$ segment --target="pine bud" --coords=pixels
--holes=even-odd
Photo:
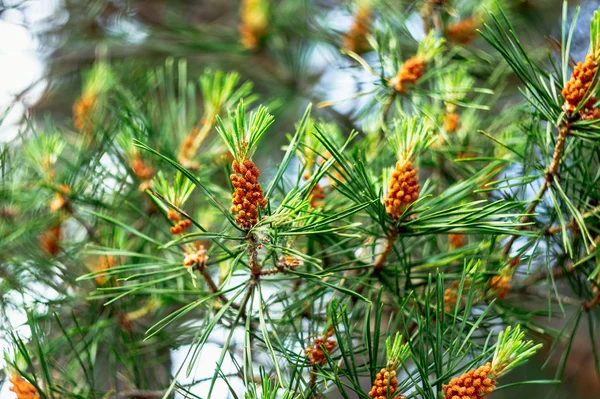
[[[368,395],[374,399],[387,399],[392,398],[397,390],[398,386],[398,381],[396,377],[396,371],[383,368],[377,374],[372,387]]]
[[[413,168],[411,162],[407,160],[401,160],[396,163],[396,167],[392,174],[389,185],[389,192],[385,200],[386,212],[395,219],[399,219],[405,207],[409,205],[418,199],[420,188],[417,173],[419,168]]]
[[[449,313],[456,304],[458,300],[458,290],[459,283],[456,281],[452,283],[451,287],[446,289],[444,293],[444,312]]]
[[[170,209],[167,214],[167,218],[172,221],[178,221],[180,220],[180,216],[178,212],[172,209]]]
[[[40,234],[39,240],[39,244],[42,249],[48,254],[52,256],[56,256],[60,250],[60,243],[61,227],[60,223],[47,229]]]
[[[371,26],[373,17],[370,2],[368,1],[364,1],[359,6],[353,17],[353,22],[350,29],[343,38],[343,44],[344,48],[356,53],[361,53],[367,51],[370,47],[367,39],[367,35]]]
[[[185,255],[184,262],[184,266],[189,267],[198,265],[200,267],[204,267],[208,259],[207,252],[204,246],[201,244],[195,253],[189,253]]]
[[[10,378],[10,382],[14,385],[8,389],[16,394],[17,399],[39,399],[40,396],[35,387],[30,383],[19,375],[13,375]]]
[[[455,234],[453,233],[448,235],[448,237],[451,249],[456,249],[465,246],[466,242],[466,240],[465,235],[461,234]]]
[[[97,272],[105,271],[113,267],[117,266],[117,259],[111,255],[110,255],[100,257],[100,261],[96,271]],[[100,275],[95,278],[96,283],[100,286],[104,285],[107,281],[109,277],[105,275]]]
[[[93,111],[96,105],[97,97],[95,93],[89,93],[91,94],[86,94],[78,98],[74,104],[72,109],[73,117],[73,122],[76,129],[83,133],[90,133],[93,128]]]
[[[337,344],[334,340],[330,338],[333,334],[333,330],[330,329],[325,335],[314,339],[314,344],[309,344],[305,350],[306,355],[311,363],[316,364],[322,365],[326,363],[326,358],[325,353],[329,354],[336,348]]]
[[[493,276],[490,280],[490,286],[492,290],[496,292],[496,297],[503,300],[510,291],[511,287],[511,281],[512,279],[510,275],[499,275]]]
[[[131,161],[130,166],[136,176],[143,180],[150,179],[154,173],[153,169],[151,167],[147,166],[145,162],[138,156],[134,156],[133,160]]]
[[[235,219],[240,227],[245,230],[250,230],[258,221],[258,209],[266,207],[267,201],[264,197],[262,189],[258,180],[260,174],[259,170],[252,161],[246,159],[240,164],[234,160],[232,164],[232,168],[235,173],[230,175],[230,179],[234,188],[234,192],[232,196],[232,204],[231,211],[238,214]]]
[[[265,0],[242,0],[241,11],[241,19],[240,28],[241,42],[244,47],[249,50],[256,50],[259,48],[261,40],[265,37],[269,29],[269,25],[267,9],[268,5]]]
[[[446,115],[445,113],[444,124],[444,130],[449,133],[453,133],[458,129],[459,125],[459,115],[456,113],[447,113]]]
[[[447,27],[446,36],[450,41],[457,42],[463,44],[467,44],[474,40],[477,35],[477,21],[473,18],[468,18],[455,22],[449,23]]]
[[[312,188],[310,196],[310,204],[312,208],[323,206],[323,201],[326,197],[326,196],[325,192],[322,186],[318,184],[317,184]]]
[[[420,56],[414,56],[405,61],[402,65],[397,74],[390,82],[391,86],[399,93],[406,93],[407,89],[407,84],[414,85],[422,76],[426,67],[426,62],[424,58]]]
[[[170,228],[170,232],[175,235],[183,234],[191,225],[191,220],[189,219],[183,219],[185,220],[180,220],[178,223],[171,227]]]
[[[594,81],[594,77],[598,68],[598,61],[592,54],[588,54],[585,59],[584,63],[578,62],[574,69],[571,78],[566,84],[562,91],[562,95],[566,101],[563,107],[566,111],[574,112],[587,95],[589,95],[588,91]],[[579,113],[582,119],[593,119],[600,118],[600,110],[593,107],[597,99],[596,97],[592,96],[587,101],[580,110]]]
[[[485,399],[488,394],[492,393],[495,389],[495,380],[488,378],[492,367],[490,361],[477,369],[472,369],[469,371],[458,377],[453,378],[448,385],[443,385],[444,394],[444,399]]]
[[[68,208],[68,200],[67,196],[70,192],[70,188],[65,185],[59,185],[59,191],[55,195],[53,199],[49,204],[49,209],[53,214],[63,208]]]

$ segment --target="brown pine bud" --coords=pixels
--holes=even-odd
[[[572,112],[576,110],[584,99],[589,95],[588,91],[592,85],[592,83],[596,84],[594,77],[598,69],[598,61],[592,54],[588,54],[585,59],[584,63],[578,62],[574,69],[571,78],[566,84],[562,91],[562,95],[566,101],[563,107],[566,111]],[[592,95],[578,112],[583,119],[595,119],[600,117],[600,111],[593,106],[598,98]]]
[[[93,112],[97,102],[97,97],[95,93],[90,94],[86,94],[78,98],[74,104],[72,109],[73,117],[73,122],[76,129],[83,133],[90,133],[93,128]]]
[[[392,398],[397,390],[398,386],[398,381],[396,377],[396,371],[383,368],[378,372],[374,381],[371,389],[368,395],[374,399],[387,399]]]
[[[35,387],[29,382],[23,378],[19,375],[11,375],[10,382],[14,385],[8,389],[16,394],[17,399],[39,399],[40,396]]]
[[[478,24],[474,18],[468,18],[455,22],[449,23],[447,27],[446,36],[450,41],[457,42],[463,44],[467,44],[471,42],[476,38],[477,34],[477,30]]]
[[[316,364],[322,365],[326,363],[326,358],[325,353],[329,354],[336,348],[337,344],[334,340],[330,338],[333,333],[332,329],[330,334],[329,330],[326,335],[314,339],[314,344],[309,344],[305,350],[306,355],[311,363]]]
[[[496,381],[488,377],[491,370],[491,364],[489,362],[477,369],[472,369],[469,371],[458,377],[453,378],[448,385],[443,385],[444,394],[444,399],[485,399],[488,394],[492,393],[495,389]]]
[[[386,207],[386,212],[395,219],[399,219],[402,213],[406,207],[418,199],[420,188],[417,173],[419,168],[413,168],[412,163],[407,160],[402,160],[397,162],[389,183],[389,191],[387,197],[384,202]]]
[[[426,67],[426,62],[424,58],[420,56],[414,56],[405,61],[400,68],[396,76],[390,81],[390,85],[399,93],[406,93],[407,89],[407,85],[415,85],[422,76]]]
[[[233,173],[230,177],[231,182],[234,188],[234,192],[232,196],[232,204],[231,211],[238,215],[234,218],[240,227],[245,230],[250,230],[258,221],[258,208],[263,209],[268,201],[264,198],[262,189],[258,180],[260,172],[253,162],[249,160],[244,160],[240,165],[234,160],[232,164]]]

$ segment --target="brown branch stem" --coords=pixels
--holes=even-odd
[[[554,178],[559,172],[560,164],[566,141],[566,137],[568,136],[570,129],[569,123],[565,121],[560,126],[556,144],[554,150],[552,160],[545,174],[544,181],[535,197],[531,202],[526,211],[526,214],[518,221],[523,224],[529,222],[531,218],[530,215],[534,213],[537,207],[542,200],[546,192],[551,185]],[[518,236],[513,234],[506,244],[502,252],[505,256],[509,254],[512,247]],[[523,230],[524,226],[517,226],[516,230]]]

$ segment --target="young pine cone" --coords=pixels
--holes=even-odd
[[[372,12],[370,6],[363,6],[358,9],[354,15],[354,20],[350,29],[343,38],[343,44],[344,48],[356,53],[361,53],[367,51],[370,47],[367,39],[367,35],[372,22]]]
[[[242,45],[249,50],[258,50],[261,41],[269,31],[269,23],[268,18],[261,0],[243,0],[241,6],[241,22],[239,27],[240,31]]]
[[[477,21],[473,18],[467,18],[459,21],[448,24],[446,34],[447,38],[451,41],[456,42],[463,44],[467,44],[474,40],[477,35]]]
[[[94,108],[96,104],[96,94],[88,94],[82,96],[77,99],[73,106],[72,113],[73,111],[73,121],[74,125],[78,131],[82,132],[87,133],[93,128],[92,113]]]
[[[114,255],[101,256],[98,266],[95,271],[98,272],[106,271],[113,267],[117,266],[118,262]],[[110,278],[110,276],[100,275],[95,278],[96,283],[100,286],[103,286]]]
[[[453,233],[448,235],[448,237],[451,249],[457,249],[462,247],[466,245],[466,240],[465,236],[466,235]]]
[[[235,218],[238,225],[245,230],[250,230],[258,221],[258,209],[264,208],[268,201],[264,198],[262,189],[258,180],[260,174],[259,170],[252,161],[245,159],[241,165],[236,162],[238,161],[233,161],[232,168],[235,173],[230,175],[230,179],[235,190],[232,197],[232,204],[231,211],[238,214]]]
[[[170,232],[175,235],[183,234],[191,225],[191,223],[192,223],[190,219],[185,219],[177,222],[174,226],[170,227]]]
[[[419,56],[415,56],[410,58],[403,63],[396,76],[390,82],[392,87],[399,93],[406,93],[407,89],[407,84],[411,84],[414,85],[422,76],[426,67],[426,62],[424,58]]]
[[[511,287],[511,276],[496,275],[498,276],[493,276],[490,280],[490,285],[492,290],[496,291],[496,297],[503,300],[510,291]]]
[[[396,373],[394,370],[390,370],[383,368],[376,376],[371,389],[369,393],[369,396],[374,399],[387,399],[392,398],[397,390],[398,385],[398,381],[396,377]]]
[[[384,202],[386,207],[386,212],[395,219],[399,219],[405,207],[411,204],[418,198],[420,189],[417,176],[418,168],[413,168],[412,163],[407,160],[401,160],[396,163],[396,167],[392,174],[389,185],[389,191],[387,197]]]
[[[8,389],[15,393],[18,399],[39,399],[40,396],[35,387],[30,383],[19,375],[12,375],[10,378],[10,382],[14,385]]]
[[[456,304],[458,300],[458,289],[459,283],[456,281],[452,283],[451,287],[446,289],[444,293],[444,311],[449,314]]]
[[[574,69],[571,78],[566,84],[561,93],[565,99],[564,109],[568,111],[573,112],[580,104],[586,96],[591,86],[594,81],[594,77],[598,68],[598,63],[594,55],[588,54],[585,59],[584,63],[579,62]],[[600,111],[592,106],[598,98],[591,96],[579,112],[583,119],[595,119],[600,117]]]
[[[319,207],[323,205],[323,201],[326,197],[325,191],[324,191],[323,187],[318,184],[316,184],[311,191],[310,198],[310,206],[313,208]]]
[[[184,262],[184,266],[189,267],[197,265],[201,268],[204,267],[208,259],[207,252],[204,246],[200,245],[195,253],[189,253],[185,255]]]
[[[60,249],[61,224],[57,224],[45,230],[40,234],[39,239],[39,245],[48,255],[55,256],[59,253]]]
[[[316,364],[322,365],[326,363],[326,358],[325,353],[329,354],[336,348],[337,344],[334,340],[330,338],[333,332],[334,331],[330,331],[325,336],[319,337],[314,339],[314,344],[309,344],[305,350],[306,355],[311,363]]]
[[[458,129],[459,125],[459,115],[455,113],[448,113],[445,115],[444,122],[444,130],[449,133],[453,133],[454,132]]]
[[[485,399],[487,394],[492,393],[495,389],[495,380],[488,378],[491,370],[491,363],[487,362],[484,366],[480,366],[477,370],[473,369],[458,377],[453,378],[448,385],[443,385],[443,389],[445,393],[444,399]]]
[[[143,161],[139,156],[135,156],[131,161],[130,166],[135,175],[141,179],[145,180],[151,178],[155,171]]]

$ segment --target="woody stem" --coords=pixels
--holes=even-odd
[[[526,215],[520,218],[519,223],[526,223],[531,220],[530,214],[534,213],[538,205],[542,200],[546,192],[551,185],[554,178],[559,173],[560,163],[566,142],[566,138],[570,130],[569,122],[565,121],[560,125],[557,140],[554,150],[552,160],[545,174],[544,181],[535,197],[531,202],[526,211]],[[518,236],[513,234],[506,244],[503,250],[503,255],[508,255],[512,247]],[[517,226],[517,230],[523,230],[525,226]]]

